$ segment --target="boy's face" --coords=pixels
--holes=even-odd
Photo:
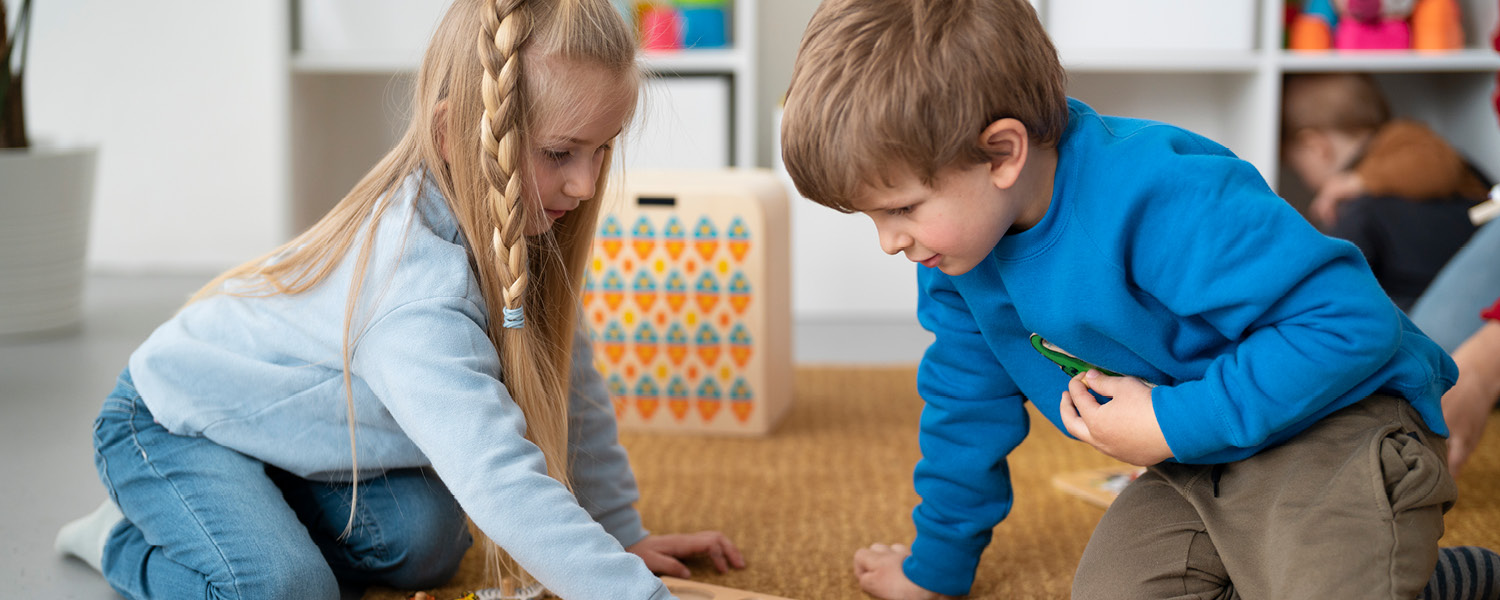
[[[929,188],[907,170],[895,178],[891,187],[867,187],[853,203],[860,212],[871,218],[877,228],[881,249],[889,254],[904,253],[907,259],[954,276],[966,273],[985,259],[1004,235],[1011,229],[1023,230],[1041,221],[1051,200],[1046,196],[1030,199],[996,184],[991,164],[976,164],[971,166],[945,169]]]

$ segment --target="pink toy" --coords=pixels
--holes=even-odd
[[[1402,50],[1411,48],[1411,32],[1409,24],[1405,20],[1393,19],[1382,19],[1368,24],[1354,19],[1342,19],[1338,24],[1335,39],[1336,48],[1342,50],[1383,50],[1398,49]]]
[[[640,24],[643,49],[652,50],[674,50],[682,48],[682,30],[678,12],[669,6],[650,6],[642,11],[640,18]]]

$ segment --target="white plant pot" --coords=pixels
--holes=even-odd
[[[65,148],[40,146],[26,149],[0,149],[0,335],[35,333],[76,326],[82,319],[85,260],[97,157],[97,148]]]

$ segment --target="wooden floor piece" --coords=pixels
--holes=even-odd
[[[762,594],[671,577],[663,575],[662,580],[667,586],[669,591],[680,600],[792,600],[787,598]]]
[[[1107,508],[1123,488],[1127,484],[1140,474],[1141,468],[1126,465],[1125,466],[1067,472],[1054,476],[1052,481],[1055,487],[1079,497],[1092,504]]]

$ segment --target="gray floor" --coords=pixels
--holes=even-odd
[[[108,599],[117,597],[97,573],[81,562],[56,556],[52,547],[55,532],[63,523],[91,511],[104,497],[91,458],[91,422],[131,351],[161,322],[167,318],[208,276],[142,276],[94,275],[88,280],[85,319],[79,330],[43,337],[0,339],[0,457],[0,549],[0,582],[7,583],[8,595],[25,598],[72,599]],[[846,319],[798,323],[795,338],[798,363],[915,363],[931,337],[912,322]]]

